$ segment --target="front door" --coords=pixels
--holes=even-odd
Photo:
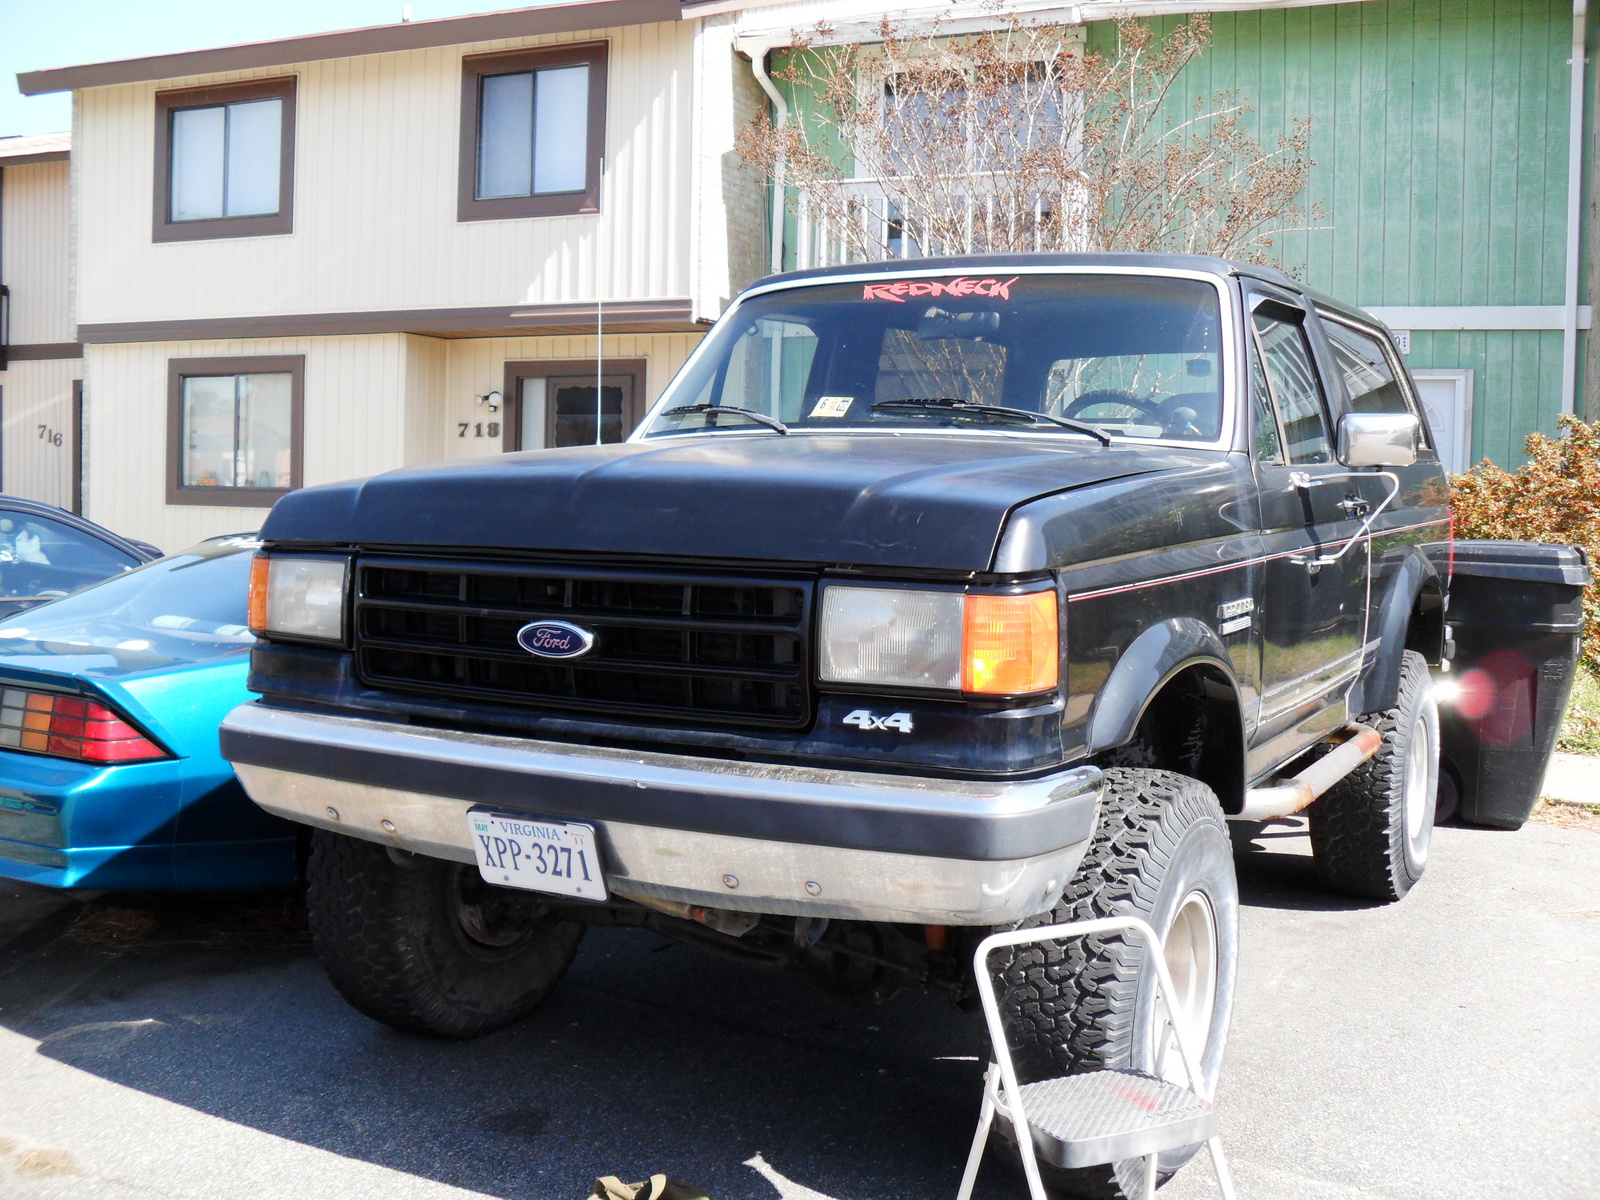
[[[1354,480],[1334,455],[1327,397],[1306,330],[1307,312],[1286,296],[1258,294],[1251,296],[1252,385],[1257,424],[1254,452],[1265,554],[1257,603],[1262,652],[1260,711],[1250,762],[1253,777],[1320,739],[1347,719],[1343,699],[1362,664],[1369,565],[1367,539],[1348,546],[1361,527],[1362,499]]]
[[[546,447],[560,447],[622,442],[638,422],[633,375],[608,373],[598,380],[593,374],[586,376],[551,376],[546,381]],[[598,416],[600,436],[595,436]]]
[[[597,364],[592,360],[514,360],[505,363],[503,446],[506,451],[528,450],[622,442],[633,432],[647,408],[645,386],[647,363],[642,359],[607,358],[601,366],[603,373],[597,381]],[[597,416],[600,438],[596,438]]]

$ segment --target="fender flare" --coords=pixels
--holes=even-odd
[[[1225,678],[1237,701],[1239,692],[1234,670],[1220,637],[1211,628],[1195,618],[1170,618],[1143,631],[1123,652],[1096,697],[1090,723],[1087,750],[1091,755],[1123,744],[1131,738],[1152,698],[1180,671],[1199,664],[1216,668]],[[1240,706],[1241,736],[1243,735],[1243,712]]]
[[[1413,547],[1392,578],[1373,619],[1368,623],[1368,641],[1377,640],[1377,648],[1352,692],[1350,706],[1353,715],[1384,711],[1394,706],[1397,700],[1403,652],[1407,647],[1410,621],[1418,599],[1431,583],[1443,600],[1445,589],[1435,566],[1419,548]],[[1438,644],[1424,648],[1425,657],[1436,663],[1443,654],[1443,622],[1441,614]]]

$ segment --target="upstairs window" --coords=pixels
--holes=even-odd
[[[599,160],[604,151],[605,45],[580,45],[466,58],[463,79],[459,219],[464,220],[497,219],[569,214],[598,211]]]
[[[157,179],[154,234],[157,241],[291,233],[294,80],[288,79],[161,93],[157,97]]]

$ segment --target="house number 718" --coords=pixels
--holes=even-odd
[[[501,426],[499,422],[458,422],[458,438],[467,438],[471,428],[473,437],[480,438],[486,437],[495,438],[501,435]]]

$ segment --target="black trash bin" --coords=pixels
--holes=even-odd
[[[1473,824],[1506,829],[1520,828],[1534,808],[1564,716],[1580,652],[1583,623],[1582,594],[1592,577],[1582,548],[1508,540],[1462,540],[1454,543],[1454,563],[1446,618],[1456,643],[1450,679],[1456,686],[1453,697],[1441,706],[1441,812],[1448,810],[1450,788],[1455,788],[1459,817]]]

